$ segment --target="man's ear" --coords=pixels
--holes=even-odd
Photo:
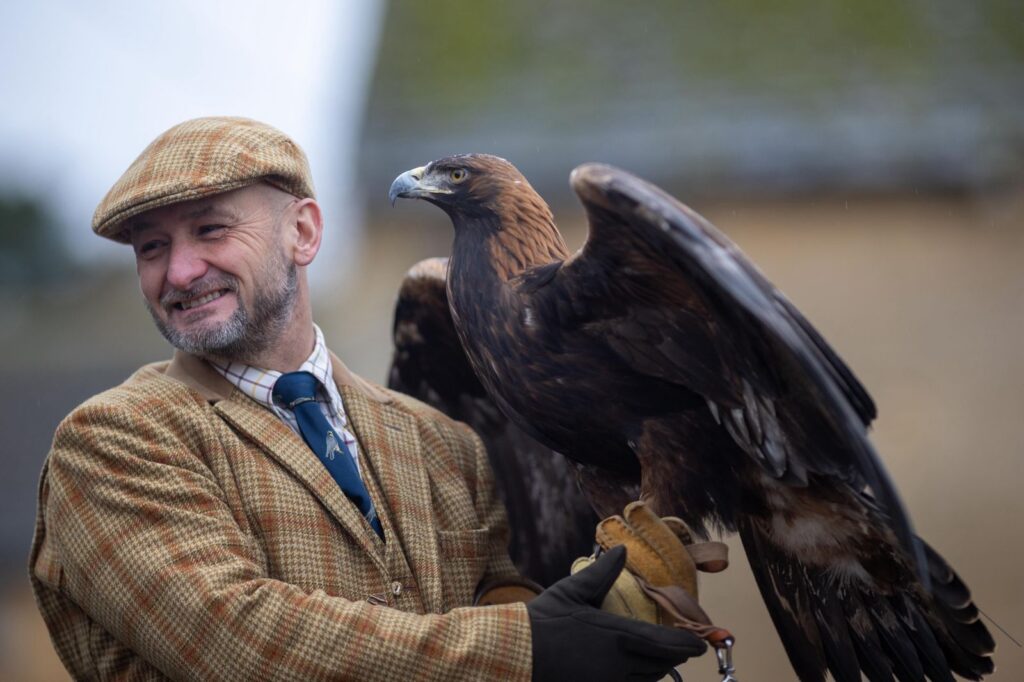
[[[301,200],[290,209],[295,212],[294,224],[295,230],[295,240],[293,246],[293,254],[294,262],[300,266],[307,266],[313,261],[321,245],[323,225],[322,213],[317,202],[311,198],[306,198]]]

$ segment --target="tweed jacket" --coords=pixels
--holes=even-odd
[[[332,355],[335,377],[363,455],[364,476],[388,540],[382,543],[299,436],[196,357],[178,352],[171,361],[143,367],[124,383],[89,400],[62,421],[42,473],[30,571],[37,602],[62,662],[77,679],[327,680],[530,680],[532,659],[529,619],[523,604],[468,607],[481,580],[516,574],[507,554],[507,526],[481,442],[470,429],[413,400],[360,380]]]

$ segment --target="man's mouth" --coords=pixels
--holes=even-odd
[[[178,310],[185,311],[204,305],[217,299],[229,292],[228,288],[211,292],[202,296],[184,301],[175,302],[172,307]]]

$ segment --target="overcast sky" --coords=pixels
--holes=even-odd
[[[352,181],[357,137],[384,8],[381,0],[308,0],[287,5],[263,0],[181,0],[171,3],[50,0],[38,2],[5,2],[0,8],[0,190],[48,195],[75,253],[84,259],[132,262],[129,252],[92,235],[89,224],[96,203],[145,146],[162,131],[185,119],[208,115],[243,115],[270,123],[294,137],[308,153],[329,229],[324,245],[329,253],[339,254],[361,217],[342,212]]]

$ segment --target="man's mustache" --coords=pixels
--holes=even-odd
[[[160,304],[165,307],[195,299],[213,292],[224,290],[237,291],[237,279],[229,276],[221,276],[213,279],[201,281],[186,290],[170,290],[160,298]]]

